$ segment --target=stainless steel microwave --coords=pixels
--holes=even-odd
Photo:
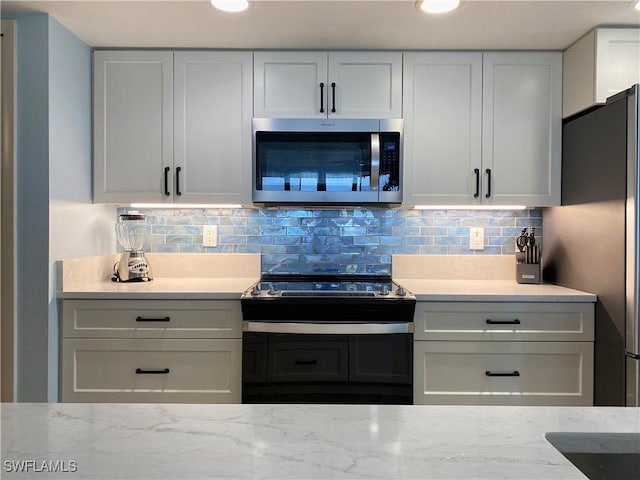
[[[398,204],[402,202],[402,141],[403,119],[360,119],[356,120],[334,119],[272,119],[256,118],[252,120],[253,134],[253,202],[260,204]]]

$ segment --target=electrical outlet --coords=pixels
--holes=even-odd
[[[469,248],[472,250],[484,250],[484,229],[481,227],[470,227],[469,242]]]
[[[203,228],[203,247],[213,247],[217,246],[217,225],[205,225]]]

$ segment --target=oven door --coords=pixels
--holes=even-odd
[[[402,199],[400,188],[400,132],[380,131],[380,120],[323,120],[253,119],[253,145],[254,173],[253,202],[261,203],[400,203]]]
[[[413,404],[413,323],[363,323],[249,322],[245,321],[243,337],[242,397],[243,403],[313,403],[368,404]]]

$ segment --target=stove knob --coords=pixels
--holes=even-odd
[[[404,297],[402,296],[406,296],[406,292],[405,288],[401,285],[399,285],[396,292],[397,296]]]
[[[390,293],[387,287],[385,286],[383,286],[380,292],[380,295],[386,296]]]
[[[267,294],[272,296],[277,295],[277,291],[272,287],[274,286],[270,286],[269,290],[268,290]]]
[[[260,294],[260,290],[258,286],[258,284],[255,284],[252,289],[251,291],[251,295],[254,296],[259,296]]]

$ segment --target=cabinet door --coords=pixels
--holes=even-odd
[[[596,103],[605,103],[607,98],[640,82],[640,28],[602,28],[596,30],[596,60]]]
[[[328,93],[327,78],[327,53],[321,52],[254,52],[254,117],[285,118],[327,118],[327,97]]]
[[[107,300],[88,299],[86,300],[63,300],[62,305],[62,331],[64,338],[153,338],[157,339],[178,338],[242,338],[242,317],[240,301],[236,300],[124,300],[111,299]]]
[[[331,52],[329,56],[328,95],[328,103],[327,108],[329,117],[342,118],[402,118],[402,52]]]
[[[404,115],[405,119],[404,144],[404,169],[405,202],[411,204],[471,204],[480,202],[479,181],[481,163],[482,77],[482,53],[427,52],[422,53],[405,53],[404,58]]]
[[[62,368],[61,401],[66,402],[121,402],[239,403],[241,386],[241,339],[204,340],[188,339],[69,339],[62,340]]]
[[[174,164],[175,179],[174,186],[174,201],[189,203],[250,203],[251,137],[251,116],[252,52],[176,52],[174,68],[175,73]]]
[[[171,201],[171,196],[164,195],[165,168],[172,167],[173,144],[173,53],[164,51],[95,51],[94,59],[94,201],[110,203],[117,202],[152,202]]]
[[[414,403],[418,404],[517,405],[540,405],[593,406],[593,342],[465,342],[417,341],[414,346],[415,364]]]
[[[445,341],[449,340],[466,341],[581,341],[593,342],[594,338],[594,303],[555,302],[551,303],[463,302],[417,302],[415,313],[415,339]]]
[[[484,203],[500,205],[548,206],[560,204],[561,155],[562,54],[558,52],[520,52],[516,53],[485,53],[483,67],[483,169]]]

